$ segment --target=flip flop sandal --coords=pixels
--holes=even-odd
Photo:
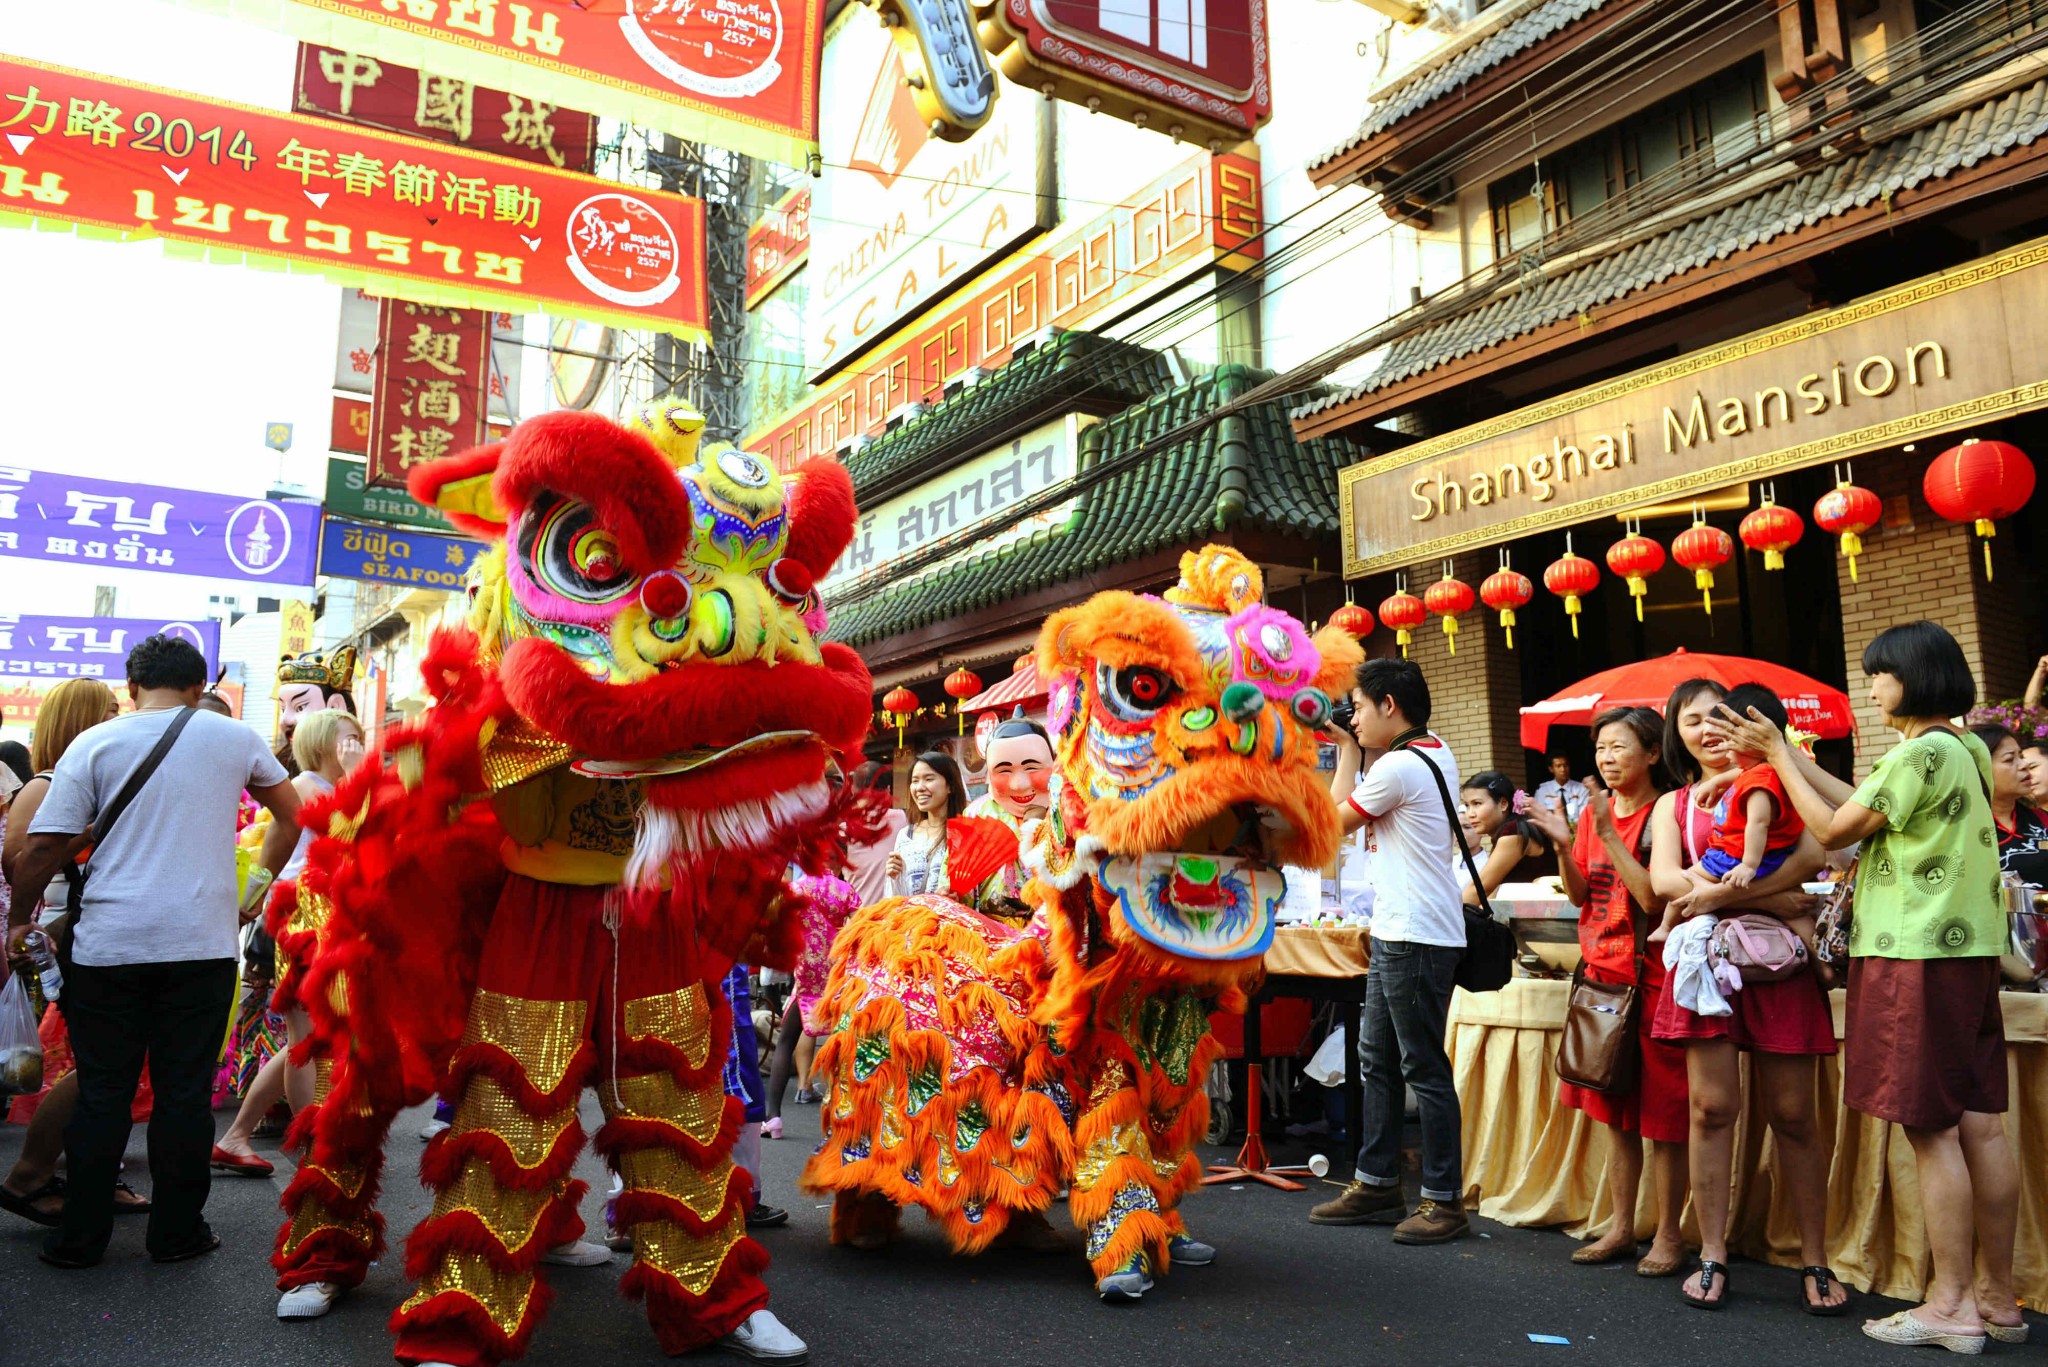
[[[116,1193],[124,1193],[137,1199],[130,1202],[115,1201],[114,1214],[121,1216],[146,1215],[153,1209],[152,1201],[143,1199],[124,1181],[117,1181],[114,1185]]]
[[[1637,1245],[1632,1243],[1625,1246],[1619,1246],[1604,1252],[1596,1251],[1594,1246],[1588,1245],[1577,1250],[1571,1255],[1570,1262],[1579,1265],[1599,1265],[1623,1260],[1635,1256]]]
[[[1708,1311],[1718,1311],[1724,1308],[1731,1293],[1725,1265],[1715,1261],[1701,1260],[1697,1266],[1701,1275],[1699,1295],[1695,1296],[1682,1289],[1682,1294],[1687,1304],[1697,1309]],[[1716,1278],[1720,1280],[1720,1295],[1714,1299],[1706,1299],[1713,1293]]]
[[[1865,1335],[1878,1341],[1901,1346],[1939,1346],[1951,1352],[1967,1355],[1980,1355],[1985,1351],[1986,1335],[1953,1334],[1933,1328],[1914,1318],[1910,1311],[1900,1311],[1885,1318],[1866,1321],[1861,1328]]]
[[[1801,1279],[1798,1285],[1798,1297],[1801,1309],[1807,1314],[1818,1317],[1837,1317],[1847,1312],[1850,1303],[1846,1297],[1841,1303],[1831,1305],[1824,1303],[1830,1294],[1835,1276],[1830,1268],[1823,1266],[1809,1266],[1800,1269]],[[1807,1297],[1805,1286],[1805,1277],[1814,1278],[1816,1299]]]
[[[12,1192],[0,1186],[0,1208],[40,1226],[55,1227],[61,1222],[61,1213],[41,1211],[37,1207],[37,1202],[62,1195],[64,1190],[62,1179],[52,1178],[34,1191],[25,1195]]]

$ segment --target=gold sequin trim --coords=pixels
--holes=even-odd
[[[1110,1164],[1119,1158],[1136,1155],[1151,1163],[1150,1148],[1136,1123],[1126,1123],[1115,1126],[1107,1135],[1099,1135],[1088,1144],[1075,1168],[1073,1184],[1077,1189],[1091,1190],[1099,1183]]]
[[[579,1000],[559,1001],[524,999],[479,989],[473,998],[462,1042],[464,1046],[485,1042],[500,1047],[521,1064],[534,1088],[549,1094],[559,1087],[585,1035],[585,1003]]]
[[[330,1183],[352,1201],[359,1196],[368,1175],[365,1169],[352,1166],[340,1168],[332,1168],[308,1163],[306,1170],[315,1174]]]
[[[637,1258],[673,1278],[694,1296],[702,1296],[712,1285],[733,1249],[745,1236],[744,1222],[734,1218],[722,1231],[704,1238],[693,1235],[676,1223],[665,1221],[648,1221],[635,1225],[633,1234]]]
[[[697,1090],[685,1092],[668,1072],[657,1072],[615,1081],[619,1101],[614,1102],[612,1085],[597,1088],[607,1114],[661,1122],[677,1127],[699,1144],[708,1144],[715,1138],[724,1112],[726,1096],[718,1079]]]
[[[701,1219],[709,1221],[723,1208],[734,1168],[729,1161],[719,1163],[708,1172],[697,1169],[680,1154],[664,1147],[628,1151],[620,1156],[621,1173],[628,1190],[652,1192],[675,1199],[686,1206]]]
[[[297,899],[293,913],[287,920],[285,930],[291,934],[299,934],[318,931],[325,925],[333,910],[331,901],[307,888],[302,881],[297,887]]]
[[[324,1230],[338,1230],[367,1249],[373,1245],[376,1237],[375,1228],[367,1214],[349,1222],[339,1221],[321,1201],[309,1196],[303,1200],[293,1218],[283,1252],[288,1259],[311,1236]]]
[[[540,1219],[557,1194],[555,1190],[515,1190],[497,1184],[486,1162],[475,1158],[467,1160],[455,1181],[437,1194],[434,1209],[435,1218],[465,1211],[476,1217],[508,1253],[516,1254],[535,1236]]]
[[[1119,1059],[1111,1059],[1102,1066],[1095,1079],[1090,1091],[1085,1109],[1095,1109],[1118,1091],[1129,1085],[1129,1074],[1125,1064]]]
[[[492,735],[485,745],[481,761],[483,773],[492,793],[511,787],[568,762],[575,755],[570,746],[543,733],[521,720],[501,732]]]
[[[417,744],[406,746],[397,751],[393,758],[394,767],[405,790],[409,792],[416,790],[424,781],[424,756],[422,748]]]
[[[481,1255],[452,1251],[422,1280],[416,1293],[403,1304],[400,1314],[417,1309],[435,1296],[451,1293],[461,1295],[477,1304],[506,1337],[515,1337],[527,1310],[536,1284],[533,1272],[505,1272],[494,1267]]]
[[[627,1035],[637,1038],[652,1037],[680,1047],[693,1067],[702,1067],[709,1055],[711,1010],[703,986],[693,983],[679,991],[629,1001],[624,1004],[624,1022]]]
[[[519,1167],[530,1170],[539,1167],[575,1120],[574,1107],[563,1109],[541,1119],[528,1114],[495,1080],[484,1074],[474,1074],[468,1080],[452,1126],[457,1132],[490,1131],[505,1141]]]
[[[371,799],[367,794],[361,805],[353,815],[345,815],[338,811],[330,814],[327,832],[329,838],[351,843],[367,819],[371,808]]]
[[[332,977],[329,992],[329,1001],[330,1007],[336,1015],[346,1017],[349,1013],[349,1002],[346,972],[338,972]]]
[[[313,1098],[316,1103],[324,1102],[332,1091],[334,1062],[331,1058],[324,1057],[314,1060],[314,1089]]]

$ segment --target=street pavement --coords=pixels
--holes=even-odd
[[[1796,1310],[1797,1277],[1790,1270],[1737,1261],[1730,1307],[1710,1316],[1681,1304],[1677,1280],[1643,1281],[1628,1263],[1581,1269],[1566,1261],[1575,1244],[1558,1234],[1475,1221],[1475,1236],[1436,1248],[1396,1247],[1385,1228],[1323,1228],[1306,1223],[1306,1210],[1335,1188],[1287,1194],[1256,1185],[1205,1188],[1185,1206],[1192,1229],[1222,1250],[1214,1267],[1176,1270],[1135,1306],[1105,1307],[1094,1299],[1081,1257],[1002,1252],[971,1260],[954,1258],[920,1215],[906,1218],[907,1239],[883,1255],[829,1248],[824,1205],[792,1186],[809,1142],[763,1142],[767,1199],[792,1210],[790,1225],[760,1234],[776,1259],[769,1275],[776,1312],[809,1342],[820,1367],[1210,1367],[1216,1365],[1591,1363],[1678,1367],[1791,1361],[1896,1364],[1929,1356],[1873,1343],[1858,1333],[1859,1320],[1900,1306],[1859,1295],[1847,1319],[1811,1319]],[[88,1272],[58,1272],[34,1259],[42,1231],[0,1212],[0,1367],[322,1367],[389,1362],[386,1320],[406,1293],[396,1250],[324,1320],[279,1323],[268,1260],[289,1165],[267,1142],[258,1148],[280,1162],[276,1179],[216,1177],[208,1214],[225,1247],[198,1262],[160,1267],[146,1261],[140,1218],[122,1218],[106,1263]],[[558,1295],[525,1360],[535,1367],[636,1367],[664,1362],[639,1309],[616,1294],[624,1257],[605,1268],[548,1270]],[[424,1110],[407,1114],[393,1133],[383,1199],[395,1243],[429,1208],[416,1177]],[[576,1172],[593,1187],[582,1214],[600,1232],[604,1173],[586,1153]],[[139,1126],[128,1150],[131,1182],[146,1192],[147,1149]],[[0,1172],[13,1163],[23,1131],[0,1126]],[[794,1133],[816,1133],[815,1109],[791,1106],[785,1118]],[[1301,1161],[1308,1149],[1280,1144],[1274,1161]],[[740,1361],[709,1350],[687,1360],[709,1364]],[[1991,1351],[2006,1357],[2042,1353],[2039,1344]],[[585,1129],[600,1122],[586,1095]]]

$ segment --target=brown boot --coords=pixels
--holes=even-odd
[[[1425,1197],[1419,1202],[1415,1213],[1397,1226],[1393,1236],[1394,1242],[1414,1245],[1442,1243],[1466,1235],[1469,1231],[1469,1221],[1459,1202],[1441,1202]]]
[[[1313,1223],[1328,1225],[1391,1224],[1400,1222],[1407,1213],[1405,1200],[1399,1187],[1381,1187],[1354,1180],[1341,1195],[1312,1209],[1308,1219]]]

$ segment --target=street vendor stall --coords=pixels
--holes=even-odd
[[[1607,1210],[1605,1145],[1609,1131],[1579,1111],[1559,1105],[1553,1062],[1562,1032],[1568,981],[1517,978],[1498,994],[1454,994],[1447,1041],[1462,1106],[1467,1205],[1485,1217],[1515,1226],[1556,1226],[1581,1239],[1599,1232]],[[1833,1149],[1828,1216],[1830,1262],[1844,1280],[1860,1289],[1907,1300],[1919,1300],[1930,1277],[1913,1154],[1901,1128],[1842,1108],[1839,1059],[1828,1058],[1819,1071],[1821,1126]],[[2017,1288],[2025,1306],[2048,1313],[2048,1229],[2024,1212],[2048,1209],[2048,995],[2008,991],[2002,995],[2011,1085],[2006,1127],[2017,1157],[2022,1213],[2014,1258]],[[1788,1267],[1801,1265],[1791,1212],[1773,1184],[1769,1131],[1761,1124],[1745,1059],[1746,1104],[1737,1131],[1729,1243],[1734,1253]],[[1647,1238],[1655,1219],[1653,1195],[1646,1184],[1637,1213],[1638,1233]],[[1844,993],[1831,993],[1837,1036],[1841,1035]],[[1688,1210],[1687,1238],[1698,1238]]]

